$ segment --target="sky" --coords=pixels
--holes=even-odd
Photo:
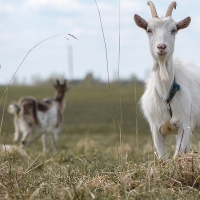
[[[120,79],[129,79],[133,74],[139,79],[144,80],[151,68],[152,60],[149,49],[148,38],[144,30],[137,27],[133,20],[134,14],[138,14],[148,21],[151,17],[150,10],[146,0],[96,0],[99,8],[103,27],[107,50],[108,66],[106,60],[106,53],[100,20],[95,0],[0,0],[0,63],[1,67],[0,72],[0,84],[7,84],[11,79],[13,75],[28,52],[31,51],[26,58],[17,72],[16,77],[20,80],[30,82],[33,77],[37,77],[45,79],[55,74],[62,75],[69,79],[83,79],[87,73],[93,73],[94,77],[107,81],[108,75],[111,80],[116,79],[119,74]],[[179,21],[188,16],[192,19],[190,26],[186,29],[179,31],[176,37],[175,53],[179,58],[192,61],[198,66],[200,66],[200,1],[192,0],[177,0],[177,9],[173,11],[172,17],[175,21]],[[166,10],[171,1],[165,0],[154,0],[159,17],[165,16]],[[70,67],[69,49],[72,48],[73,72]],[[63,33],[67,34],[54,37],[44,42],[32,49],[35,45],[48,38]],[[77,40],[69,35],[68,34],[75,36]]]

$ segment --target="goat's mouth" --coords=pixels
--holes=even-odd
[[[164,56],[169,52],[163,51],[160,51],[156,52],[158,56]]]

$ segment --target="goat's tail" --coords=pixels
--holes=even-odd
[[[20,110],[20,108],[16,102],[14,102],[8,106],[8,112],[11,114],[18,114]]]

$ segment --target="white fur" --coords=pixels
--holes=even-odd
[[[176,33],[181,29],[186,28],[190,22],[190,17],[184,19],[184,23],[177,23],[170,17],[160,18],[153,18],[147,23],[144,19],[137,15],[135,15],[135,21],[137,25],[146,30],[149,37],[150,51],[153,58],[153,64],[151,74],[146,84],[146,88],[141,100],[141,106],[144,114],[149,123],[155,147],[158,153],[159,158],[167,159],[165,139],[168,134],[177,134],[175,156],[179,153],[183,154],[190,151],[190,138],[191,134],[195,129],[200,127],[200,68],[198,68],[192,63],[187,63],[182,61],[177,58],[173,59],[174,46]],[[173,84],[174,78],[181,88],[174,96],[170,103],[172,111],[172,118],[170,115],[169,109],[166,100],[169,96]],[[164,44],[166,48],[161,50],[157,47]],[[182,26],[182,24],[186,24],[186,26]]]
[[[198,68],[191,63],[186,63],[182,62],[176,58],[173,63],[174,64],[166,69],[168,73],[170,78],[168,82],[161,82],[160,79],[158,70],[152,72],[146,84],[146,88],[144,93],[141,99],[141,103],[143,112],[149,123],[151,130],[155,146],[158,152],[159,158],[167,159],[165,143],[165,139],[166,135],[177,132],[177,141],[176,145],[175,156],[178,152],[183,153],[190,152],[190,136],[192,131],[196,128],[200,127],[200,97],[199,93],[200,89],[200,68]],[[171,119],[166,101],[170,91],[174,75],[176,79],[176,82],[180,84],[181,88],[174,96],[170,103],[173,115]],[[177,131],[175,125],[178,127]],[[169,127],[171,131],[167,129]]]
[[[57,151],[56,145],[58,137],[58,134],[60,130],[60,125],[61,125],[58,118],[58,111],[60,108],[60,106],[58,102],[54,101],[51,106],[48,110],[44,112],[37,110],[38,123],[36,124],[35,122],[32,126],[28,124],[30,123],[32,119],[32,115],[28,116],[24,116],[23,109],[22,107],[20,111],[17,115],[15,112],[14,123],[15,131],[14,136],[14,140],[15,142],[19,142],[21,136],[21,141],[28,143],[33,132],[40,134],[44,134],[42,135],[43,145],[43,151],[46,152],[47,140],[47,135],[51,135],[52,139],[54,155]],[[13,104],[10,104],[8,109],[10,113],[14,114],[14,108]],[[30,121],[29,118],[29,116],[30,117]]]
[[[8,110],[9,113],[14,114],[14,125],[15,129],[14,138],[14,142],[17,143],[21,140],[22,146],[29,144],[30,137],[34,131],[35,132],[42,136],[43,146],[43,151],[46,152],[47,140],[47,135],[51,135],[52,139],[53,149],[55,155],[57,151],[57,146],[56,148],[58,138],[58,134],[61,128],[62,115],[65,107],[65,93],[67,89],[66,81],[61,85],[58,80],[55,86],[56,90],[56,94],[54,99],[47,98],[42,101],[39,101],[33,97],[29,97],[21,98],[18,103],[13,103],[9,105]]]

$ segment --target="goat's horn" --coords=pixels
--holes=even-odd
[[[148,0],[147,5],[149,5],[151,12],[153,18],[158,18],[157,12],[155,7],[153,3],[151,2],[153,1],[149,1]]]
[[[176,9],[176,5],[177,5],[175,1],[173,2],[169,5],[167,10],[165,18],[166,17],[170,17],[172,14],[173,8]]]

